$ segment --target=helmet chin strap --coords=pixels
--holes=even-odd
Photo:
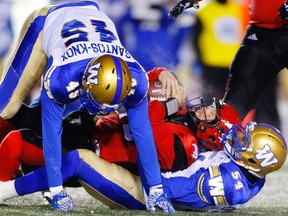
[[[256,169],[258,170],[256,171],[253,171],[253,167],[252,169],[249,165],[248,168],[246,168],[249,172],[250,173],[255,176],[259,178],[264,178],[264,176],[261,176],[257,174],[257,172],[258,171],[259,173],[260,169]]]

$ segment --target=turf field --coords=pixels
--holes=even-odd
[[[6,202],[9,206],[0,206],[0,215],[25,215],[29,216],[50,215],[150,215],[150,213],[143,211],[113,210],[109,209],[86,193],[83,188],[67,188],[68,193],[74,198],[75,209],[73,212],[65,213],[58,212],[51,210],[50,206],[44,205],[40,193],[36,193],[34,194],[12,199]],[[211,214],[214,216],[218,216],[222,215],[229,216],[234,215],[238,216],[249,215],[262,215],[269,216],[273,215],[277,216],[288,215],[288,163],[287,163],[278,171],[267,176],[267,180],[265,185],[261,192],[248,203],[241,208],[231,213],[206,213],[184,212],[177,212],[177,215],[191,215],[199,216]]]

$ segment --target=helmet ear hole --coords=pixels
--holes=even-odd
[[[209,141],[210,139],[213,143],[214,142],[216,141],[215,137],[210,135],[209,137]]]
[[[203,126],[200,126],[199,130],[201,131],[199,132],[203,132],[202,133],[206,131],[207,129],[205,125],[201,125]]]
[[[254,160],[250,158],[249,157],[248,162],[252,164],[256,164],[258,163]]]
[[[206,125],[202,123],[200,123],[198,127],[200,132],[202,133],[206,131],[207,129]]]

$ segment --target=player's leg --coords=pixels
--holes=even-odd
[[[0,172],[0,181],[8,181],[12,178],[19,168],[21,162],[25,162],[26,164],[37,165],[44,165],[43,152],[41,147],[42,143],[40,138],[32,131],[28,130],[18,131],[20,130],[15,130],[10,132],[0,144],[0,163],[1,167]]]
[[[244,45],[240,47],[232,63],[230,71],[230,75],[228,79],[224,101],[237,109],[242,119],[246,116],[249,111],[255,108],[257,101],[260,96],[264,91],[269,81],[275,77],[278,71],[278,68],[275,68],[275,64],[273,64],[273,60],[269,57],[268,49],[270,48],[265,48],[265,45],[258,41],[257,43],[246,38],[244,41]]]
[[[45,167],[42,167],[32,172],[28,175],[23,176],[12,181],[0,182],[0,202],[7,199],[33,193],[36,192],[45,190],[49,188],[48,184],[47,175]],[[79,165],[82,160],[79,159],[78,152],[75,150],[65,155],[62,159],[62,171],[63,175],[62,176],[64,181],[72,177]]]
[[[48,8],[44,8],[34,12],[28,17],[23,26],[20,33],[19,42],[16,46],[16,50],[10,55],[5,66],[4,67],[2,76],[0,80],[0,116],[5,119],[10,119],[15,115],[21,106],[22,103],[31,90],[34,85],[45,71],[47,63],[47,57],[42,49],[42,30],[45,20],[45,16],[48,12]]]
[[[20,164],[20,160],[19,160],[23,147],[22,137],[20,132],[16,130],[11,132],[3,139],[3,140],[0,145],[0,167],[1,165],[0,174],[0,181],[6,181],[11,180],[13,176],[19,168]]]
[[[75,177],[79,179],[89,194],[103,202],[105,204],[112,208],[145,209],[144,200],[140,178],[130,173],[126,170],[117,165],[107,162],[95,155],[92,151],[83,149],[70,152],[62,157],[62,176],[64,181],[72,177]],[[7,199],[32,193],[43,190],[48,189],[47,175],[46,173],[45,166],[27,175],[12,181],[2,182],[0,184],[0,202]]]
[[[125,169],[115,164],[106,161],[100,158],[92,152],[82,149],[79,152],[79,156],[83,161],[75,174],[75,177],[78,178],[85,189],[89,194],[102,202],[111,208],[117,208],[140,209],[145,209],[145,202],[142,189],[142,185],[139,176],[134,175]]]

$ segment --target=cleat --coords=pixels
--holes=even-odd
[[[50,192],[46,190],[47,191],[41,191],[41,192],[43,199],[43,203],[44,205],[48,205],[51,204],[51,197]]]

